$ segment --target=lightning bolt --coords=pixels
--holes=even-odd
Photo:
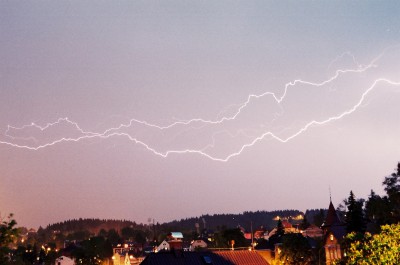
[[[95,138],[104,139],[112,137],[124,137],[147,150],[155,155],[165,158],[174,154],[196,154],[217,162],[227,162],[231,159],[241,154],[247,149],[268,137],[282,143],[286,143],[305,132],[311,127],[323,125],[339,120],[355,112],[364,102],[368,94],[380,83],[385,83],[390,85],[399,86],[400,82],[393,81],[385,78],[381,78],[375,79],[371,85],[364,91],[357,102],[350,108],[334,116],[320,120],[313,120],[307,123],[295,132],[284,138],[279,136],[271,131],[264,132],[256,137],[245,136],[253,139],[247,143],[244,144],[237,150],[225,156],[214,156],[206,152],[206,150],[215,146],[215,135],[223,132],[214,133],[212,138],[213,142],[201,149],[189,149],[160,151],[141,140],[125,132],[120,132],[121,129],[130,127],[134,124],[139,124],[151,128],[159,130],[167,130],[177,126],[187,126],[195,124],[201,124],[201,126],[222,124],[228,121],[235,120],[250,103],[253,100],[269,96],[273,98],[278,105],[283,102],[288,92],[289,88],[300,84],[315,87],[321,87],[333,82],[343,75],[351,73],[362,73],[372,68],[377,67],[376,62],[382,57],[383,53],[363,67],[359,62],[356,69],[339,69],[329,78],[320,82],[313,82],[297,79],[285,84],[281,97],[275,93],[267,91],[261,94],[250,94],[243,103],[236,105],[237,109],[229,116],[225,116],[213,120],[209,120],[201,118],[196,118],[188,120],[178,121],[163,126],[136,119],[131,119],[128,123],[107,129],[102,132],[94,132],[83,130],[78,123],[72,121],[68,118],[60,118],[56,121],[52,123],[47,123],[44,127],[34,123],[20,127],[15,127],[8,125],[4,135],[13,140],[34,140],[37,144],[38,140],[33,137],[16,137],[10,134],[11,131],[17,131],[32,128],[37,129],[43,132],[52,127],[62,124],[68,124],[81,135],[77,137],[64,137],[39,145],[34,146],[21,144],[17,144],[13,142],[0,140],[0,144],[7,145],[12,147],[26,149],[35,151],[59,144],[65,142],[78,142],[82,140]],[[230,134],[231,137],[237,137],[233,134]],[[340,56],[349,55],[350,54],[346,53]],[[243,131],[239,131],[240,134],[244,134]],[[356,62],[354,55],[353,62]]]
[[[106,130],[104,134],[114,130],[118,130],[124,127],[130,127],[134,123],[136,123],[155,128],[162,130],[169,129],[178,125],[189,125],[193,123],[218,124],[236,119],[245,108],[249,105],[252,100],[261,98],[267,96],[273,97],[275,101],[279,104],[283,101],[286,96],[288,89],[298,84],[311,85],[309,86],[321,87],[337,79],[340,75],[348,73],[360,73],[364,72],[369,69],[377,66],[373,64],[379,57],[375,59],[368,65],[359,69],[337,70],[334,75],[330,78],[324,81],[318,83],[314,82],[304,81],[300,79],[295,80],[285,84],[284,91],[280,97],[275,94],[277,93],[269,92],[265,92],[261,94],[252,94],[248,95],[247,100],[241,104],[240,103],[238,108],[234,114],[228,117],[223,117],[217,120],[207,120],[200,118],[194,118],[189,120],[183,121],[177,121],[165,126],[161,126],[144,121],[139,120],[135,119],[131,119],[128,124],[121,124],[120,126]]]
[[[36,123],[32,122],[31,124],[22,126],[23,127],[16,127],[8,125],[4,135],[12,139],[23,139],[25,138],[16,137],[9,135],[9,131],[12,130],[22,130],[31,127],[38,129],[43,132],[53,126],[61,124],[63,122],[65,122],[71,125],[77,130],[81,133],[86,135],[87,134],[92,135],[96,133],[91,132],[87,132],[80,128],[80,127],[77,123],[70,120],[67,117],[63,118],[59,118],[56,122],[50,123],[48,123],[44,126],[37,125]],[[30,137],[36,140],[37,141],[34,137]]]

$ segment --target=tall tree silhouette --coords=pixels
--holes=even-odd
[[[385,178],[383,182],[384,188],[387,194],[390,206],[392,210],[391,214],[392,216],[392,223],[396,223],[400,221],[400,161],[397,165],[397,167],[396,172],[393,173]]]
[[[281,236],[285,233],[283,224],[282,223],[281,219],[278,219],[277,225],[277,229],[276,234],[277,236]]]
[[[365,212],[367,220],[376,226],[375,227],[379,232],[379,227],[382,225],[387,224],[391,222],[391,206],[387,196],[382,197],[378,195],[372,190],[365,204]]]
[[[365,219],[363,213],[363,205],[364,201],[362,200],[356,200],[355,196],[352,190],[350,193],[346,203],[347,209],[346,216],[345,221],[346,219],[346,228],[347,232],[355,232],[364,233],[365,231],[366,224],[365,223]]]

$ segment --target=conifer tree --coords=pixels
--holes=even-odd
[[[387,196],[382,197],[378,195],[372,190],[365,205],[365,212],[366,216],[365,216],[368,220],[370,222],[376,225],[378,229],[381,225],[382,225],[390,223],[391,216],[390,211],[391,213],[391,207]]]
[[[300,229],[303,230],[307,229],[310,225],[310,223],[309,223],[307,218],[305,214],[304,217],[300,225]]]
[[[386,191],[391,209],[392,223],[395,223],[400,221],[400,161],[397,165],[397,167],[396,172],[393,173],[389,176],[385,177],[385,179],[383,182],[385,192]]]
[[[365,221],[362,208],[363,206],[363,200],[356,200],[354,193],[350,190],[350,194],[347,200],[347,205],[346,203],[347,208],[346,217],[346,229],[348,233],[353,232],[365,233]]]
[[[281,219],[278,219],[277,225],[277,229],[276,234],[277,236],[281,236],[285,233],[283,225]]]
[[[313,217],[313,224],[319,227],[321,227],[321,226],[323,223],[325,219],[325,213],[324,209],[319,209],[319,210]]]

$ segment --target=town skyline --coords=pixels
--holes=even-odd
[[[64,2],[6,2],[0,2],[0,13],[4,22],[0,28],[0,73],[2,80],[0,92],[0,211],[2,215],[13,213],[21,226],[36,227],[74,218],[123,219],[144,223],[149,218],[164,222],[206,214],[239,213],[246,211],[296,209],[300,210],[326,208],[331,195],[335,207],[353,190],[357,198],[367,198],[371,190],[383,195],[382,182],[400,159],[399,119],[400,75],[400,22],[397,18],[399,8],[395,2],[375,3],[370,1],[345,3],[304,2],[300,3],[240,2],[197,3],[157,2],[78,3]]]

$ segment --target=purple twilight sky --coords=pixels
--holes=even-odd
[[[325,208],[329,202],[329,186],[335,206],[353,190],[356,196],[366,198],[372,189],[382,195],[382,178],[393,172],[400,155],[400,5],[396,1],[103,1],[0,1],[0,216],[13,212],[20,225],[32,227],[80,217],[126,219],[145,223],[149,217],[161,222],[204,214],[229,213],[258,210]]]

